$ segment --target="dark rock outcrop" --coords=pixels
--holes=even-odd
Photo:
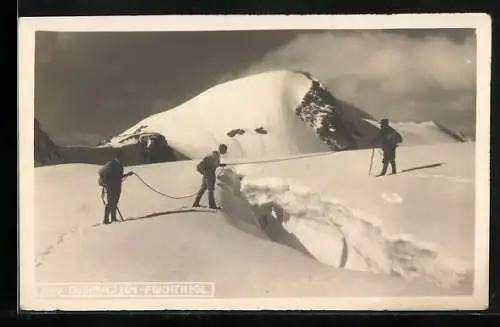
[[[63,160],[60,152],[60,147],[54,143],[48,134],[41,127],[39,122],[35,117],[34,124],[34,166],[41,166],[59,163]]]
[[[82,163],[103,165],[110,160],[121,150],[124,156],[124,165],[128,166],[162,162],[185,160],[189,160],[189,158],[169,146],[167,141],[163,136],[158,134],[142,135],[141,139],[131,144],[124,144],[120,147],[102,146],[59,146],[54,143],[47,133],[43,131],[38,121],[35,118],[34,131],[34,147],[35,167],[60,164],[77,163]]]
[[[94,147],[86,146],[72,146],[62,147],[60,150],[64,158],[63,163],[83,163],[103,165],[110,160],[120,151],[123,153],[123,162],[125,166],[139,165],[172,161],[189,160],[189,158],[183,154],[170,147],[164,136],[157,134],[142,135],[134,142],[130,144],[124,144],[119,147],[103,146]]]
[[[227,136],[233,138],[231,137],[235,137],[237,135],[241,135],[245,134],[245,130],[238,128],[236,129],[234,129],[226,133]]]
[[[371,146],[366,141],[377,133],[378,129],[374,126],[361,119],[363,118],[372,119],[374,118],[357,108],[336,98],[316,80],[312,79],[308,73],[301,72],[312,80],[312,86],[303,98],[302,102],[296,109],[296,113],[300,119],[306,123],[309,127],[314,128],[320,139],[324,142],[334,151],[339,151],[363,148]]]

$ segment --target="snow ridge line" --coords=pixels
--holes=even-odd
[[[365,213],[352,208],[341,200],[333,198],[325,198],[308,188],[275,178],[264,178],[253,180],[241,179],[241,187],[231,187],[252,206],[261,210],[269,210],[272,215],[283,223],[290,219],[304,219],[311,220],[324,225],[337,227],[343,235],[349,247],[360,255],[372,272],[401,277],[408,280],[422,279],[441,287],[448,288],[457,287],[469,280],[472,274],[472,268],[466,266],[454,259],[445,257],[441,254],[437,245],[421,242],[411,235],[388,235],[383,231],[380,221],[375,217],[371,217]]]

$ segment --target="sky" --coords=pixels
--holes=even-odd
[[[37,32],[35,55],[35,114],[44,128],[58,144],[96,144],[100,139],[115,135],[146,117],[179,105],[209,88],[225,81],[269,70],[284,69],[308,71],[337,97],[352,104],[378,118],[386,117],[394,121],[425,121],[434,120],[470,135],[474,133],[475,120],[476,48],[474,30],[380,30],[248,31],[186,32]]]

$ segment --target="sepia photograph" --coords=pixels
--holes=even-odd
[[[488,306],[489,232],[489,159],[491,20],[484,14],[417,14],[413,15],[299,16],[179,16],[20,18],[19,97],[20,215],[19,221],[20,305],[23,310],[282,309],[360,310],[407,310],[482,309]]]

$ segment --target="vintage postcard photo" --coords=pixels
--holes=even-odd
[[[413,15],[299,16],[165,16],[21,18],[19,40],[19,135],[20,191],[19,242],[20,310],[109,310],[220,309],[415,310],[482,309],[488,306],[489,234],[489,156],[491,21],[486,14],[417,14]]]

